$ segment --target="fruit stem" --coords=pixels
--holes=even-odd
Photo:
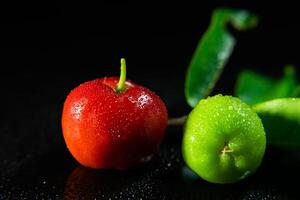
[[[168,126],[182,126],[185,122],[187,117],[186,115],[181,117],[175,118],[169,118],[168,121]]]
[[[126,63],[125,58],[121,58],[121,62],[120,77],[119,81],[117,85],[116,91],[119,92],[121,92],[125,90],[126,88],[125,89],[126,75]]]

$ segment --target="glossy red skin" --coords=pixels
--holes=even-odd
[[[158,148],[164,136],[167,123],[167,111],[164,103],[159,97],[149,90],[126,80],[126,90],[120,93],[115,91],[119,78],[115,77],[111,77],[85,82],[70,92],[64,104],[62,119],[62,127],[64,139],[69,150],[76,160],[85,166],[93,168],[113,168],[122,170],[135,167],[149,160]]]

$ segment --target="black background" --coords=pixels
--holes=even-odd
[[[234,85],[238,72],[243,69],[248,68],[280,78],[284,64],[294,64],[298,70],[299,65],[300,28],[298,6],[284,2],[279,3],[243,2],[227,2],[217,3],[213,1],[166,3],[148,1],[143,3],[127,2],[120,3],[106,2],[23,1],[1,3],[0,32],[0,87],[1,91],[0,154],[0,199],[44,198],[61,199],[101,198],[186,199],[197,199],[201,197],[209,199],[255,199],[259,198],[270,199],[291,199],[296,197],[295,187],[290,180],[300,178],[298,170],[300,163],[299,153],[284,152],[269,148],[262,166],[254,176],[239,184],[221,186],[207,183],[201,180],[192,181],[184,179],[181,174],[185,170],[180,153],[181,130],[169,130],[168,135],[158,154],[150,164],[138,170],[123,173],[111,171],[97,172],[79,167],[64,147],[60,125],[60,117],[64,99],[70,90],[85,81],[104,76],[118,76],[120,56],[127,59],[128,78],[155,91],[166,103],[170,117],[180,116],[187,113],[190,109],[185,103],[183,87],[186,69],[196,45],[209,23],[212,10],[220,6],[248,9],[260,15],[260,23],[256,29],[241,33],[233,32],[239,42],[213,93],[233,94]]]

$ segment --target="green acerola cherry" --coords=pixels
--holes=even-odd
[[[183,157],[187,165],[202,178],[213,183],[233,183],[243,179],[256,171],[262,160],[265,152],[266,140],[265,132],[261,121],[257,114],[246,104],[241,101],[237,98],[230,96],[217,95],[200,101],[188,116],[184,129],[183,143],[182,146]]]

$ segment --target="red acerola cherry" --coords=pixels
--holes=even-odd
[[[165,105],[161,99],[148,89],[126,80],[126,69],[125,60],[121,58],[121,74],[120,78],[114,77],[103,78],[90,81],[84,83],[72,90],[65,101],[62,116],[62,127],[64,139],[69,150],[75,159],[80,163],[85,166],[98,169],[103,168],[126,169],[135,167],[149,160],[158,148],[164,136],[167,123],[167,111]]]

